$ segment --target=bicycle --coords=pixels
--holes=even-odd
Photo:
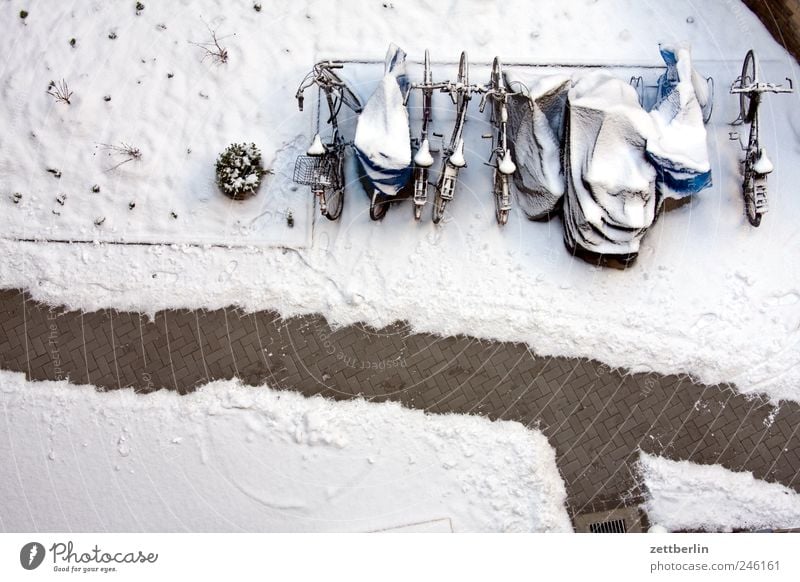
[[[416,139],[417,149],[413,159],[414,166],[413,207],[415,220],[420,220],[424,206],[427,202],[429,184],[428,179],[429,169],[435,163],[431,153],[428,134],[429,125],[432,120],[432,97],[435,90],[442,89],[447,86],[449,82],[433,83],[429,52],[425,49],[424,62],[423,81],[419,83],[412,83],[404,98],[404,104],[407,105],[411,92],[416,89],[422,91],[422,123],[420,137]]]
[[[481,92],[484,88],[474,85],[469,85],[468,78],[468,61],[466,52],[462,52],[460,57],[458,75],[455,83],[448,82],[439,90],[450,95],[451,99],[457,108],[456,122],[452,132],[449,144],[443,147],[442,168],[436,188],[433,210],[433,223],[438,224],[443,217],[446,206],[453,199],[459,171],[466,166],[464,151],[463,131],[468,106],[474,92]],[[443,137],[443,135],[433,133],[438,137]]]
[[[490,163],[494,157],[494,164],[490,164],[494,169],[493,177],[496,220],[500,226],[506,225],[511,207],[511,198],[509,188],[509,177],[516,172],[516,165],[513,160],[508,144],[507,132],[508,114],[508,101],[510,97],[522,93],[511,90],[506,84],[502,74],[502,68],[499,58],[495,57],[493,64],[490,82],[482,96],[479,110],[483,112],[489,98],[494,102],[491,112],[491,122],[497,133],[482,136],[493,140],[492,152],[489,158]]]
[[[345,152],[348,145],[340,133],[337,117],[344,103],[356,114],[361,112],[362,106],[358,98],[334,70],[343,68],[343,63],[329,60],[317,63],[302,81],[295,95],[298,102],[299,111],[303,111],[304,93],[306,89],[316,84],[319,88],[320,94],[324,92],[329,114],[327,124],[331,126],[331,135],[328,141],[323,143],[319,130],[319,104],[322,99],[318,99],[318,110],[317,131],[305,155],[297,156],[293,178],[295,183],[310,186],[313,194],[318,199],[321,214],[330,220],[338,219],[343,209],[345,184],[344,177],[344,164]]]
[[[745,205],[745,212],[751,225],[755,227],[760,226],[762,215],[768,211],[767,190],[767,177],[775,168],[767,156],[766,150],[759,142],[759,110],[762,94],[766,92],[779,93],[791,93],[793,89],[792,81],[787,76],[789,87],[762,82],[758,78],[758,61],[754,51],[750,50],[745,56],[741,76],[731,85],[730,94],[739,94],[739,116],[733,125],[750,123],[748,146],[743,145],[737,132],[731,132],[730,139],[739,141],[746,154],[743,163],[744,174],[742,187]]]

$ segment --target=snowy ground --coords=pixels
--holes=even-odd
[[[642,475],[650,496],[644,507],[651,522],[672,531],[683,530],[730,531],[734,529],[775,529],[800,527],[800,495],[785,486],[756,479],[751,473],[734,472],[717,465],[704,466],[685,461],[679,462],[642,453],[640,459]]]
[[[631,369],[690,373],[707,382],[732,381],[741,391],[800,401],[797,341],[800,336],[800,241],[794,221],[800,206],[792,186],[800,181],[797,96],[769,96],[764,106],[762,135],[777,169],[770,179],[770,211],[759,230],[746,225],[737,183],[737,146],[727,138],[735,100],[726,93],[747,47],[757,48],[770,81],[796,74],[796,65],[741,3],[727,0],[662,2],[610,0],[538,3],[534,14],[525,1],[437,3],[421,0],[387,3],[381,1],[266,3],[259,14],[247,3],[232,6],[209,0],[181,4],[149,2],[139,17],[128,3],[84,5],[56,10],[32,0],[24,23],[12,1],[0,5],[0,47],[7,56],[2,73],[0,120],[9,130],[0,135],[0,285],[28,288],[36,298],[77,308],[113,307],[151,312],[161,308],[241,306],[247,309],[276,309],[285,314],[320,312],[339,325],[361,320],[377,327],[402,318],[419,330],[526,342],[539,353],[591,357]],[[645,239],[637,267],[625,272],[599,270],[569,257],[563,247],[561,222],[529,223],[516,212],[502,231],[493,222],[489,170],[480,163],[488,154],[483,117],[472,118],[463,183],[445,224],[413,223],[408,205],[392,209],[381,225],[368,221],[366,199],[353,184],[339,224],[315,220],[312,248],[264,249],[286,234],[273,225],[256,228],[251,240],[236,233],[259,212],[226,202],[212,187],[214,158],[229,141],[256,141],[275,172],[253,204],[279,200],[272,217],[285,207],[299,208],[309,200],[289,183],[293,154],[311,138],[313,114],[299,114],[292,98],[297,84],[318,55],[381,60],[390,39],[418,60],[427,46],[436,61],[454,62],[464,48],[474,63],[489,63],[496,54],[508,62],[659,64],[657,42],[689,41],[701,72],[716,76],[717,105],[709,132],[714,188],[702,192],[692,204],[664,216]],[[103,239],[92,222],[98,212],[109,218],[98,230],[133,241],[140,232],[167,242],[253,244],[239,249],[176,246],[145,247],[22,243],[11,239],[35,236]],[[126,140],[141,145],[143,158],[110,173],[95,145]],[[227,65],[202,60],[202,49],[189,43],[209,40],[202,18],[218,29],[230,54]],[[69,80],[75,92],[75,105],[54,104],[44,90],[53,77]],[[138,199],[134,223],[127,205],[131,195]],[[45,170],[54,165],[64,170],[60,181]],[[472,79],[485,82],[485,70],[476,65]],[[100,196],[91,197],[90,185],[103,180]],[[453,76],[453,66],[439,65],[440,76]],[[54,198],[70,186],[63,208]],[[22,191],[24,202],[14,205],[11,195]],[[358,89],[368,96],[371,86],[365,81]],[[286,237],[284,245],[303,247]]]
[[[163,391],[144,396],[128,390],[98,394],[92,386],[75,386],[62,382],[29,382],[19,373],[0,372],[0,455],[5,469],[0,473],[0,530],[15,531],[374,531],[392,529],[430,531],[572,531],[565,507],[566,492],[555,463],[555,454],[543,435],[513,422],[491,422],[483,418],[461,415],[430,415],[393,404],[376,404],[363,401],[338,402],[217,381],[186,397]]]

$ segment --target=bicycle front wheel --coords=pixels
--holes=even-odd
[[[344,155],[336,155],[332,165],[331,186],[325,188],[323,193],[326,205],[323,214],[329,220],[334,221],[338,219],[342,213],[344,200]]]
[[[757,74],[758,64],[757,58],[753,50],[749,50],[744,61],[741,76],[741,86],[744,87],[758,82]],[[754,117],[758,105],[757,98],[753,98],[749,93],[739,93],[740,107],[740,115],[742,120],[746,123],[751,123]]]
[[[434,224],[438,224],[442,220],[448,200],[443,198],[437,190],[437,192],[434,201],[433,208],[433,212],[432,219]]]
[[[374,221],[378,221],[383,219],[388,211],[389,203],[389,198],[381,193],[377,190],[374,190],[370,201],[370,218]]]
[[[495,184],[494,188],[496,217],[497,223],[501,226],[507,225],[509,214],[509,200],[508,177],[495,169]]]
[[[747,217],[750,224],[755,227],[759,227],[761,222],[762,215],[759,211],[756,203],[755,182],[754,178],[750,172],[746,172],[750,176],[746,175],[743,186],[744,195],[745,211]]]

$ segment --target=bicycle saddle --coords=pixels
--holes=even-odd
[[[414,157],[414,164],[420,167],[425,168],[432,166],[434,164],[434,160],[430,152],[429,142],[428,139],[424,139]]]

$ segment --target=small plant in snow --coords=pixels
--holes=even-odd
[[[136,13],[137,17],[145,8],[145,5],[141,2],[136,2],[135,9],[136,9]]]
[[[123,142],[118,145],[100,144],[108,153],[109,156],[114,156],[122,160],[105,171],[111,171],[131,161],[137,161],[141,159],[142,155],[141,151],[136,147]]]
[[[20,17],[23,21],[28,17],[29,13],[25,10],[21,10],[19,14]]]
[[[67,104],[71,104],[70,100],[73,93],[69,89],[66,82],[63,78],[60,82],[50,81],[48,88],[47,93],[55,98],[57,102],[62,102]]]
[[[255,194],[260,186],[263,176],[268,173],[262,167],[260,150],[253,144],[242,144],[230,144],[219,157],[216,163],[216,182],[221,191],[226,195],[235,200],[245,199]]]
[[[214,62],[221,64],[227,63],[228,59],[228,50],[220,44],[220,40],[228,37],[220,38],[218,37],[215,29],[213,29],[204,21],[205,24],[211,36],[211,40],[206,42],[199,43],[191,42],[189,43],[203,49],[205,52],[202,60],[209,58]]]

